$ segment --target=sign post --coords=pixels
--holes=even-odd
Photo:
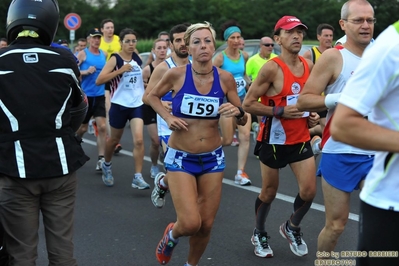
[[[75,40],[75,30],[77,30],[81,25],[81,19],[79,15],[75,13],[70,13],[66,15],[64,19],[64,25],[69,31],[70,29],[70,37],[71,45],[73,45],[73,41]]]
[[[70,30],[70,38],[69,36],[71,43],[75,40],[75,30]]]

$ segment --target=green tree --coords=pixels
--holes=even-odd
[[[124,28],[129,27],[137,31],[140,39],[155,38],[159,32],[164,30],[168,31],[174,25],[185,22],[195,23],[205,21],[212,23],[217,33],[218,39],[222,39],[220,27],[226,20],[235,19],[242,27],[243,35],[246,39],[257,38],[267,35],[271,35],[276,21],[283,15],[293,15],[299,17],[309,28],[307,35],[307,39],[316,39],[316,26],[321,23],[328,23],[335,27],[335,40],[343,35],[338,22],[340,18],[340,10],[345,0],[249,0],[245,1],[239,0],[127,0],[118,0],[113,8],[108,7],[108,0],[98,0],[98,5],[93,6],[84,0],[58,0],[60,8],[60,20],[56,38],[69,39],[69,32],[63,25],[64,16],[72,12],[79,14],[82,19],[82,25],[75,33],[75,38],[85,37],[89,28],[100,27],[100,22],[107,17],[113,19],[115,23],[115,33],[117,34]],[[375,27],[375,37],[383,30],[398,19],[399,0],[369,0],[375,10],[375,15],[378,21]],[[6,25],[7,9],[12,0],[1,0],[0,5],[0,17],[4,25]],[[0,36],[5,36],[6,32],[5,27],[0,27]]]
[[[60,18],[58,30],[56,35],[56,39],[69,39],[69,31],[64,25],[64,19],[66,15],[70,13],[74,13],[78,14],[81,18],[82,22],[80,28],[75,31],[75,39],[81,38],[85,38],[87,36],[87,32],[92,28],[96,27],[100,27],[101,20],[108,17],[107,13],[111,13],[106,1],[99,1],[99,6],[92,6],[88,4],[85,0],[75,0],[73,1],[59,1],[60,14]]]
[[[399,10],[399,1],[397,0],[374,0],[369,2],[373,5],[375,12],[375,16],[377,19],[377,23],[375,24],[374,35],[375,37],[379,35],[388,25],[392,24],[398,20],[399,18],[397,14]]]

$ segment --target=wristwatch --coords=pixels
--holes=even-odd
[[[240,112],[240,114],[236,116],[234,116],[238,119],[240,119],[244,117],[245,113],[242,107],[237,107]]]

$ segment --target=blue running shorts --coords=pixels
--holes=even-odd
[[[222,172],[225,168],[225,158],[223,150],[221,146],[220,147],[211,152],[198,154],[192,154],[182,151],[178,150],[168,147],[165,154],[164,163],[165,168],[169,172],[185,172],[196,177],[198,177],[204,174],[218,172]]]
[[[168,144],[168,141],[170,137],[170,135],[163,135],[159,136],[159,142],[162,148],[162,143]]]
[[[336,188],[345,192],[349,193],[355,190],[359,189],[359,185],[361,181],[365,179],[373,164],[374,156],[370,155],[348,154],[332,154],[322,153],[322,155],[317,173],[317,176],[321,176],[325,179],[327,183]]]
[[[132,120],[130,119],[139,118],[143,119],[143,105],[133,108],[129,107],[125,107],[111,102],[111,106],[109,112],[109,122],[112,127],[117,129],[121,129],[125,127],[126,126],[126,122]]]

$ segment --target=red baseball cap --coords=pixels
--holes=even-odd
[[[308,27],[300,21],[297,17],[293,16],[284,16],[278,20],[275,26],[274,31],[276,31],[279,29],[290,30],[298,26],[302,26],[307,29],[308,29]]]

